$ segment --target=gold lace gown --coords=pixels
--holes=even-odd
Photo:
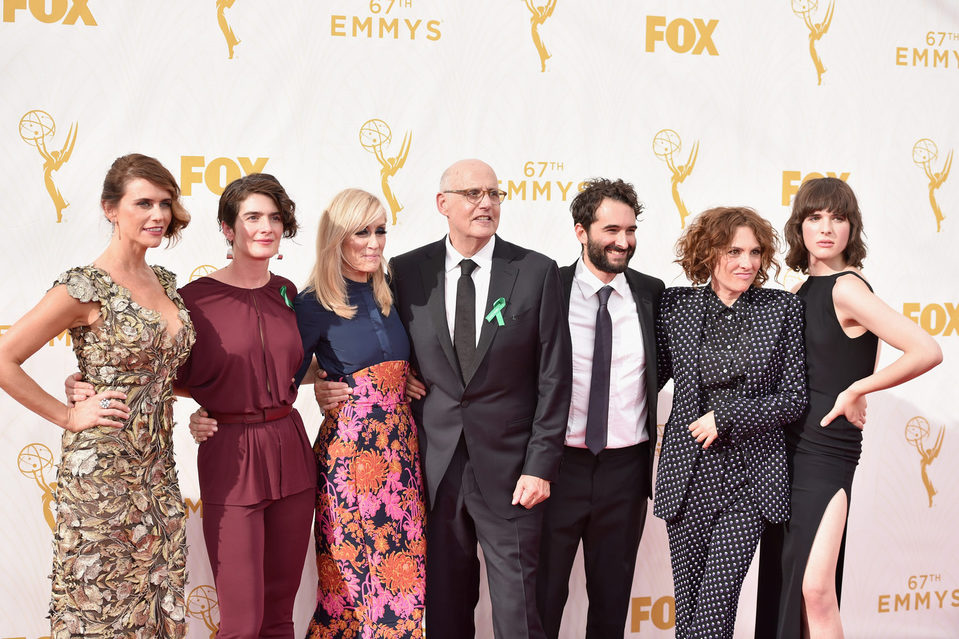
[[[127,289],[113,282],[105,271],[91,266],[73,268],[60,276],[54,285],[65,284],[70,295],[83,302],[99,302],[102,314],[95,324],[70,330],[83,379],[93,384],[98,392],[110,389],[125,391],[131,414],[123,428],[95,427],[78,433],[64,432],[57,480],[51,608],[52,639],[74,637],[181,638],[186,632],[184,593],[186,574],[185,513],[174,464],[172,440],[172,381],[179,365],[187,358],[195,336],[189,316],[175,287],[175,276],[161,267],[153,267],[169,298],[177,305],[182,328],[171,336],[162,315],[133,302]]]

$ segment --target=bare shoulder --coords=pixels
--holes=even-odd
[[[862,275],[854,271],[848,271],[836,278],[832,291],[832,297],[837,310],[844,310],[855,315],[857,309],[866,310],[876,304],[884,304],[875,294]]]

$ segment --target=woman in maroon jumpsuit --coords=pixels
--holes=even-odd
[[[218,217],[223,233],[232,246],[233,260],[229,265],[180,289],[197,331],[197,346],[179,372],[176,384],[188,392],[218,425],[217,433],[199,445],[198,471],[203,511],[204,536],[216,585],[221,621],[217,637],[293,637],[293,606],[307,552],[316,487],[316,469],[311,447],[298,412],[292,406],[297,394],[292,379],[304,357],[292,304],[297,289],[288,279],[269,273],[269,260],[277,253],[281,237],[291,237],[297,230],[293,203],[274,177],[255,173],[229,184],[220,199]]]

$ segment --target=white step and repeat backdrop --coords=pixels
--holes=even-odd
[[[312,239],[321,210],[339,189],[355,185],[382,194],[393,214],[387,253],[393,255],[442,236],[445,222],[434,208],[439,173],[456,158],[481,157],[494,166],[506,191],[500,235],[570,264],[578,253],[567,206],[584,179],[599,175],[632,181],[646,206],[633,265],[676,286],[685,283],[670,253],[685,219],[712,205],[751,204],[781,229],[796,189],[809,176],[833,175],[850,182],[860,198],[870,251],[865,272],[883,299],[937,337],[947,361],[927,377],[870,398],[870,418],[850,512],[843,612],[848,637],[953,637],[959,635],[959,560],[955,532],[959,519],[959,431],[955,388],[959,334],[956,245],[959,238],[959,176],[950,171],[959,136],[959,1],[876,2],[869,0],[471,0],[139,0],[0,0],[0,171],[3,296],[0,332],[30,308],[64,268],[90,262],[105,246],[110,230],[97,205],[103,175],[115,156],[136,151],[158,157],[179,178],[193,221],[179,244],[149,257],[177,272],[182,283],[225,263],[225,245],[215,226],[216,199],[227,182],[252,170],[275,173],[297,201],[303,234],[285,244],[273,270],[302,283],[312,263]],[[61,432],[0,394],[0,637],[45,638],[54,482]],[[212,637],[219,615],[202,539],[194,446],[184,425],[193,403],[180,401],[175,441],[181,483],[189,514],[189,638]],[[672,637],[673,601],[664,526],[650,516],[640,551],[626,636]],[[25,368],[54,392],[76,364],[65,333],[35,354]],[[564,621],[564,637],[582,637],[587,605],[579,566]],[[307,564],[297,608],[298,630],[313,610],[315,571]],[[752,636],[755,582],[751,576],[743,596],[737,637]],[[297,404],[314,434],[320,417],[306,392]],[[477,612],[480,637],[492,637],[486,598]]]

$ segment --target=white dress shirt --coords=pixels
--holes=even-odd
[[[485,310],[488,297],[491,273],[491,266],[494,246],[496,238],[495,234],[486,245],[470,258],[478,266],[471,274],[475,289],[476,329],[475,336],[478,344],[481,332],[483,319],[487,311]],[[454,331],[457,290],[457,283],[461,274],[460,263],[463,259],[467,259],[454,248],[447,234],[446,243],[445,276],[445,304],[447,323],[451,340],[455,342],[453,335]]]
[[[646,404],[645,353],[636,304],[624,274],[620,273],[608,284],[614,289],[607,304],[612,324],[612,347],[610,377],[607,448],[622,448],[638,444],[649,439],[646,427],[647,409]],[[573,380],[571,401],[565,442],[568,447],[586,448],[585,435],[591,381],[596,319],[599,303],[597,293],[605,284],[590,271],[580,259],[576,264],[569,305],[569,324],[572,342]]]

